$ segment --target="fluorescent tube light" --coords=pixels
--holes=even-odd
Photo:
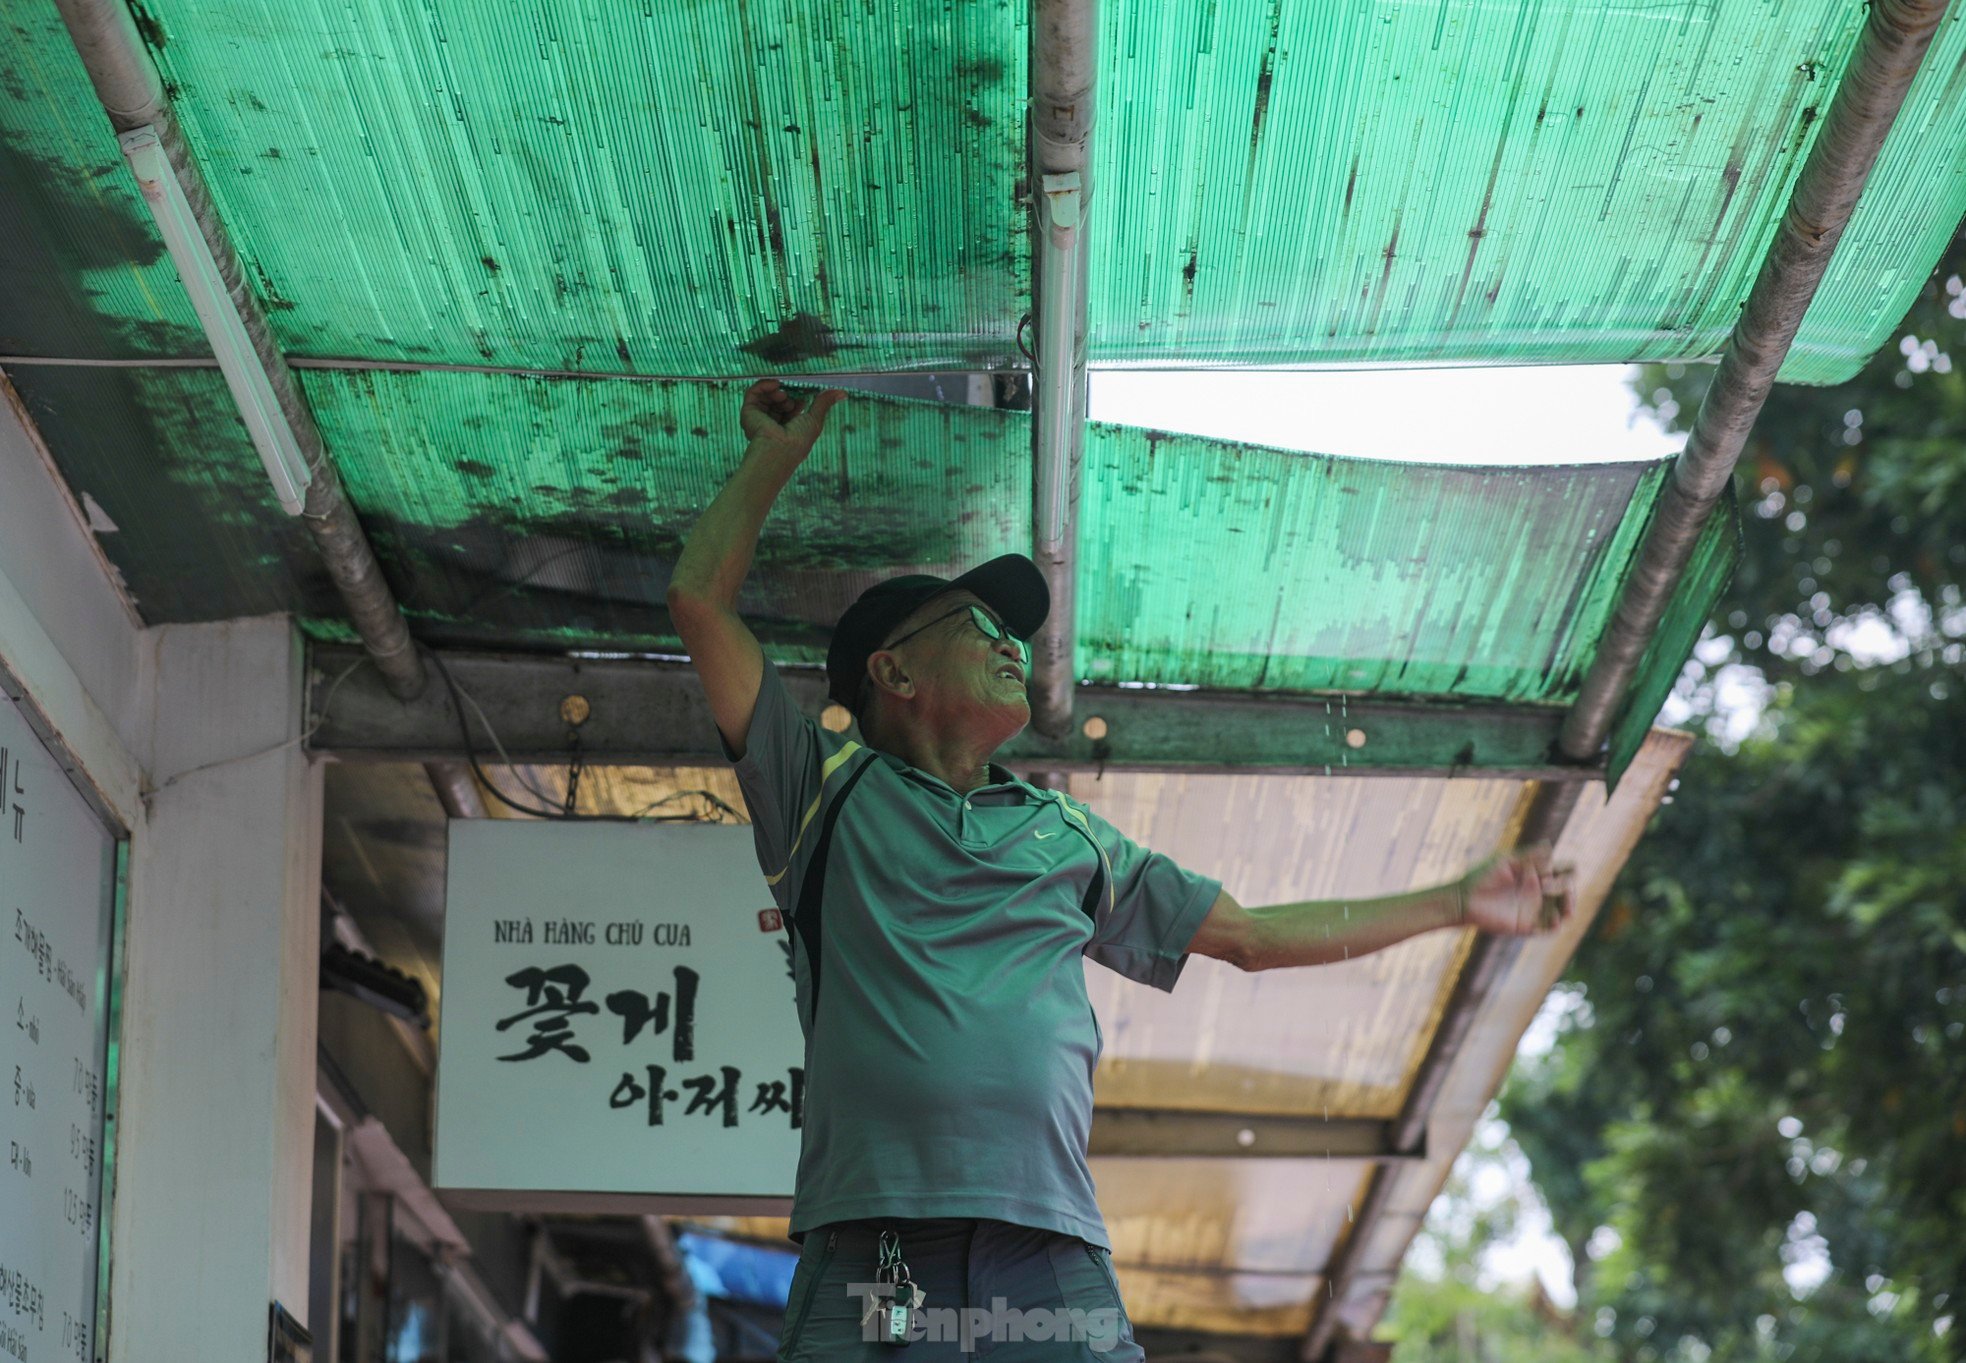
[[[1039,280],[1039,324],[1033,406],[1039,455],[1035,539],[1046,546],[1062,544],[1071,532],[1071,478],[1083,438],[1085,371],[1083,345],[1084,294],[1083,185],[1077,171],[1042,176],[1040,207],[1043,230],[1037,241]]]
[[[312,476],[291,425],[287,421],[207,243],[153,124],[124,133],[119,140],[228,384],[240,414],[282,507],[290,515],[300,515]]]

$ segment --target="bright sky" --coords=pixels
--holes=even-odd
[[[1627,380],[1631,367],[1615,365],[1303,372],[1253,371],[1148,372],[1094,369],[1090,375],[1090,416],[1098,420],[1319,453],[1445,463],[1517,464],[1590,463],[1659,458],[1676,452],[1681,441],[1639,414]]]

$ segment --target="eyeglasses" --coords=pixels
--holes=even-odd
[[[975,627],[992,641],[1008,641],[1015,645],[1022,665],[1028,670],[1031,653],[1027,642],[1011,633],[986,611],[972,604],[948,612],[935,618],[900,638],[883,645],[883,649],[892,649],[938,624],[967,611]]]

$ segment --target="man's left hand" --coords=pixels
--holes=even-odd
[[[1566,922],[1575,907],[1570,868],[1553,866],[1551,848],[1540,844],[1519,852],[1497,854],[1470,871],[1461,881],[1467,924],[1498,935],[1527,935],[1554,930]]]

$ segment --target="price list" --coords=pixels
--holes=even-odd
[[[36,736],[16,702],[0,692],[0,1363],[96,1359],[100,1353],[95,1336],[103,1159],[107,999],[115,886],[115,840]]]

